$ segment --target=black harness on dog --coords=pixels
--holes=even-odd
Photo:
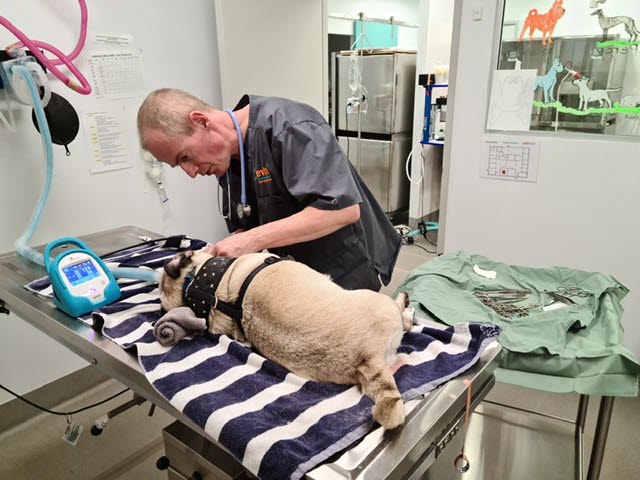
[[[235,303],[222,302],[216,297],[216,292],[224,274],[233,263],[236,258],[224,257],[213,257],[205,262],[195,274],[195,268],[186,276],[182,294],[184,304],[193,310],[197,317],[205,319],[209,329],[209,316],[212,309],[217,310],[233,319],[240,330],[244,333],[242,325],[242,303],[246,292],[253,278],[264,269],[280,261],[287,260],[293,260],[292,256],[282,257],[271,256],[267,258],[247,276],[242,285]]]

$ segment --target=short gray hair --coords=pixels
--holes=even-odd
[[[193,129],[187,118],[191,112],[197,110],[205,111],[213,108],[193,95],[179,89],[163,88],[150,93],[139,108],[137,118],[138,135],[143,149],[147,150],[145,135],[150,129],[156,129],[168,137],[172,139],[182,135],[188,135],[192,133]]]

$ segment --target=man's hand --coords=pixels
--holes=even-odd
[[[256,253],[262,251],[257,244],[251,232],[236,232],[230,236],[211,246],[204,249],[205,252],[215,256],[221,256],[237,258],[241,255],[248,253]]]

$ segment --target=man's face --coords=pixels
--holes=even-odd
[[[158,160],[169,165],[173,168],[180,167],[193,179],[198,175],[211,175],[222,176],[229,168],[230,155],[228,146],[221,135],[211,127],[211,122],[203,124],[195,124],[192,135],[182,135],[174,139],[169,138],[158,130],[150,130],[146,135],[147,150]]]

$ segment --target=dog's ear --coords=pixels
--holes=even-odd
[[[167,275],[171,278],[176,279],[180,277],[181,270],[192,261],[190,259],[193,255],[193,251],[188,250],[178,254],[171,259],[166,261],[164,265],[164,270]]]

